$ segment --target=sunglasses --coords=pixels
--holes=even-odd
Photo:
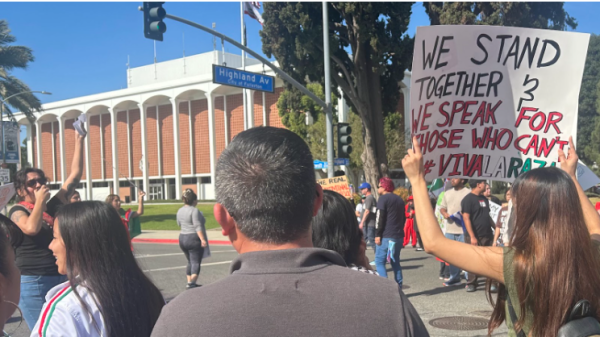
[[[34,179],[27,181],[26,186],[32,188],[37,187],[35,186],[39,183],[41,185],[46,185],[47,181],[47,179],[45,178],[37,178],[39,179]]]

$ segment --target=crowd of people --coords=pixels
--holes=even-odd
[[[359,186],[365,200],[358,209],[336,192],[324,191],[316,181],[311,153],[305,142],[293,132],[281,128],[259,127],[239,133],[217,160],[215,218],[239,255],[231,264],[231,274],[219,281],[200,287],[196,284],[202,259],[210,254],[203,215],[196,209],[197,197],[192,190],[186,190],[176,220],[181,229],[180,246],[187,259],[187,291],[166,304],[160,292],[139,267],[131,250],[128,222],[143,213],[142,191],[138,210],[123,217],[118,196],[104,202],[74,200],[74,190],[81,177],[81,144],[84,137],[78,136],[71,174],[59,192],[51,199],[43,171],[29,168],[17,172],[15,183],[21,201],[12,209],[8,218],[0,215],[0,328],[19,306],[34,336],[180,336],[201,334],[211,336],[331,336],[336,335],[429,336],[425,325],[402,290],[401,250],[412,241],[448,265],[447,286],[460,284],[461,270],[468,272],[467,291],[475,291],[478,275],[488,278],[487,293],[494,309],[488,328],[490,334],[505,321],[511,336],[564,336],[564,328],[578,329],[577,321],[586,320],[588,329],[600,328],[600,293],[595,290],[600,281],[600,217],[574,177],[578,159],[572,142],[567,156],[560,151],[561,168],[536,169],[520,175],[512,186],[497,222],[491,220],[485,180],[466,181],[452,178],[452,189],[446,191],[440,203],[444,232],[435,217],[424,176],[423,159],[417,142],[401,162],[412,186],[412,197],[407,203],[395,193],[392,180],[385,177],[377,181],[378,201],[373,197],[369,183]],[[584,299],[588,309],[572,316],[572,309]],[[374,269],[366,255],[368,248],[375,250]],[[386,264],[390,262],[394,280],[387,280]]]

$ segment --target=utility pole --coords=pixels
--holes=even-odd
[[[323,35],[324,65],[325,90],[326,116],[326,126],[327,148],[327,159],[328,165],[327,174],[328,178],[334,178],[334,157],[333,134],[333,129],[331,97],[330,68],[330,57],[328,21],[328,5],[326,1],[322,2],[323,14]]]

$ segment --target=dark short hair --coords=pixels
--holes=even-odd
[[[30,173],[36,173],[42,178],[46,178],[44,171],[40,169],[28,167],[20,170],[15,173],[14,182],[15,191],[17,192],[17,197],[18,195],[18,191],[20,191],[26,188],[27,179],[27,175]]]
[[[473,188],[477,187],[478,184],[482,183],[486,183],[486,181],[482,179],[470,179],[469,182],[470,187]]]
[[[312,237],[314,247],[322,248],[335,251],[341,255],[347,264],[356,264],[362,237],[362,233],[358,226],[357,220],[354,209],[348,200],[338,193],[330,190],[323,190],[323,204],[322,208],[312,221]]]
[[[183,193],[182,198],[185,204],[188,205],[192,205],[196,200],[197,202],[197,196],[195,192],[191,189],[187,188]]]
[[[216,201],[224,206],[236,222],[239,229],[243,234],[253,241],[269,243],[286,243],[296,239],[308,230],[311,222],[313,205],[316,194],[316,182],[312,155],[305,141],[294,133],[286,129],[270,127],[257,127],[239,133],[222,153],[216,165]]]

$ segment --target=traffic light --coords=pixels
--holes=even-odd
[[[166,15],[166,11],[162,6],[165,2],[143,2],[144,22],[144,33],[145,37],[154,40],[163,41],[163,35],[166,31],[166,24],[162,21]]]
[[[351,134],[352,130],[348,123],[339,123],[337,124],[338,154],[337,158],[348,158],[352,152],[352,145],[351,147],[352,139]]]

